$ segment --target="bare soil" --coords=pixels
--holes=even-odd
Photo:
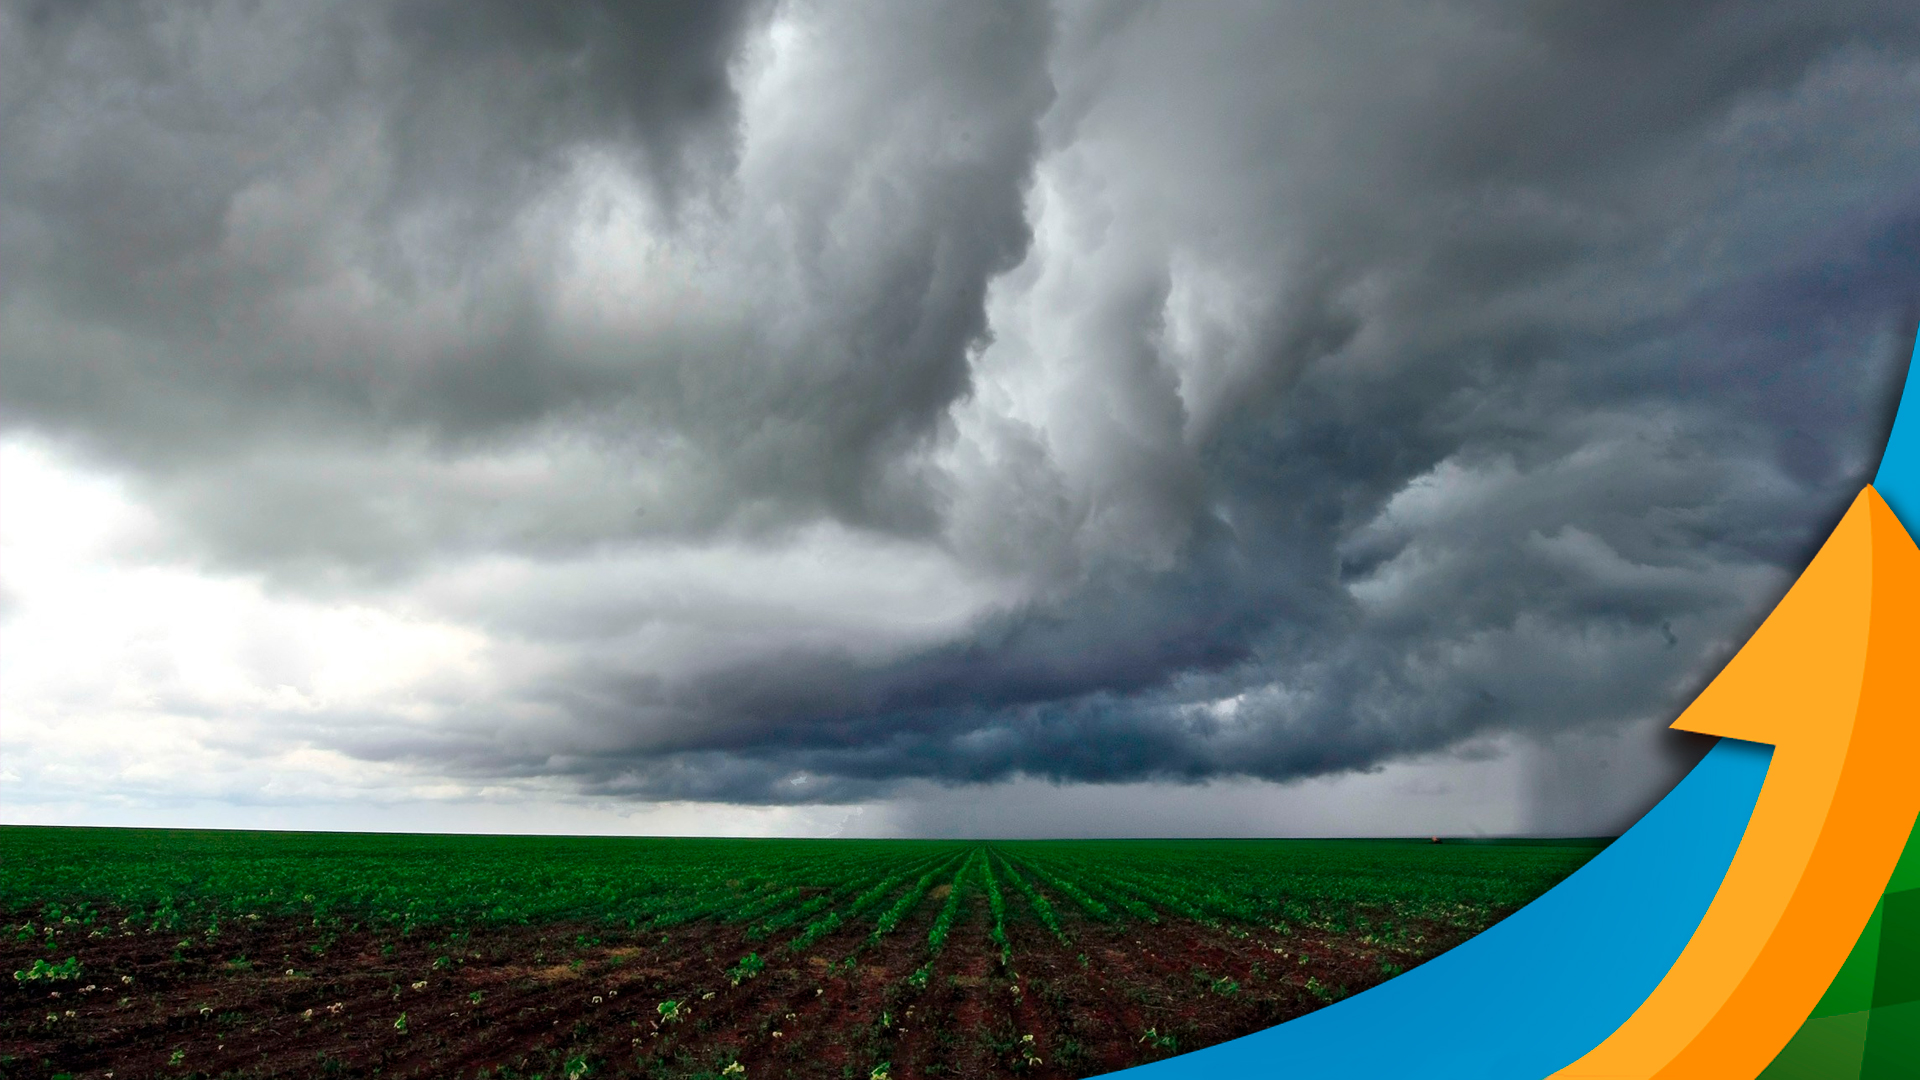
[[[922,987],[908,977],[927,960],[927,932],[938,904],[926,903],[894,933],[869,945],[869,924],[845,928],[797,956],[781,940],[748,941],[739,927],[699,924],[651,934],[577,925],[399,932],[340,931],[273,918],[224,924],[216,937],[119,928],[112,915],[90,927],[63,925],[54,939],[0,940],[0,972],[78,957],[77,981],[0,979],[0,1077],[180,1078],[199,1077],[633,1077],[828,1080],[1090,1076],[1214,1044],[1293,1018],[1386,979],[1388,962],[1406,969],[1460,941],[1465,932],[1430,925],[1417,945],[1395,947],[1308,932],[1240,931],[1191,923],[1065,921],[1066,943],[1030,921],[1009,924],[1014,964],[1003,969],[978,898],[966,905]],[[765,959],[765,970],[734,985],[727,971],[750,951]],[[659,1007],[682,1002],[672,1020]]]

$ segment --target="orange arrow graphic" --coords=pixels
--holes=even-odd
[[[1655,991],[1609,1038],[1554,1076],[1556,1080],[1751,1079],[1767,1066],[1818,1002],[1870,915],[1920,811],[1920,550],[1871,486],[1862,492],[1801,577],[1743,649],[1672,726],[1685,730],[1777,745],[1773,760],[1744,838],[1697,931]]]

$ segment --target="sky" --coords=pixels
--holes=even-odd
[[[1920,319],[1920,9],[1906,0],[1720,4],[743,2],[0,3],[0,823],[437,831],[884,836],[1611,834],[1633,821],[1704,751],[1666,727],[1776,602],[1876,467]]]

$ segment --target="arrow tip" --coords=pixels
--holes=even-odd
[[[1673,725],[1674,729],[1778,745],[1793,738],[1830,737],[1844,741],[1853,721],[1851,703],[1856,702],[1865,664],[1873,587],[1873,560],[1876,525],[1901,529],[1877,491],[1865,487],[1804,571],[1748,642]]]

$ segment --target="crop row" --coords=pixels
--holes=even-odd
[[[739,923],[752,941],[788,937],[787,948],[804,949],[849,923],[867,919],[870,939],[890,933],[944,880],[953,885],[936,920],[942,941],[970,888],[984,895],[991,938],[1006,959],[1010,924],[1032,921],[1063,942],[1073,937],[1070,916],[1099,922],[1175,920],[1285,929],[1299,927],[1391,935],[1422,919],[1481,925],[1544,891],[1598,850],[1599,844],[1448,844],[1340,841],[1032,841],[1010,842],[740,840],[280,834],[0,827],[0,910],[12,915],[111,908],[132,926],[169,930],[215,928],[223,918],[282,915],[329,925],[349,921],[401,930],[576,921],[650,932],[700,922]]]

